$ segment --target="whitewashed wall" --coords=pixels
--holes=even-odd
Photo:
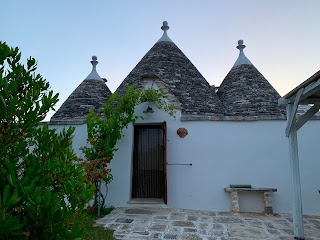
[[[87,132],[87,128],[86,124],[79,124],[71,125],[73,124],[63,125],[58,124],[60,125],[50,124],[49,122],[49,128],[51,129],[55,129],[58,131],[56,132],[61,132],[64,128],[67,129],[70,127],[75,127],[75,130],[73,140],[73,144],[72,144],[76,154],[80,157],[81,156],[81,152],[79,148],[83,146],[86,146]]]
[[[143,120],[139,119],[138,123],[167,122],[167,163],[192,163],[192,166],[167,165],[168,177],[168,207],[177,208],[200,209],[219,211],[229,211],[230,203],[229,194],[224,192],[224,188],[232,184],[250,184],[254,187],[270,187],[277,188],[278,192],[273,194],[273,203],[274,211],[280,213],[291,212],[292,192],[288,146],[288,140],[284,134],[286,121],[203,121],[180,122],[180,111],[174,119],[166,113],[156,109],[152,106],[155,112]],[[318,154],[320,139],[320,121],[309,121],[299,132],[298,136],[301,176],[303,205],[305,214],[320,214],[320,195],[318,191],[320,187],[320,161]],[[125,137],[119,141],[118,146],[119,150],[115,155],[111,165],[114,180],[109,186],[107,204],[114,206],[127,206],[131,196],[131,190],[133,139],[133,125],[124,130]],[[262,196],[258,194],[241,193],[240,200],[240,211],[263,211],[263,206]],[[74,140],[75,151],[80,155],[79,147],[86,145],[86,125],[77,125]],[[185,138],[180,138],[176,132],[179,127],[185,127],[189,133]],[[136,111],[137,115],[143,115],[142,111],[147,108],[147,103],[137,106]],[[60,129],[63,127],[51,125],[51,126]]]

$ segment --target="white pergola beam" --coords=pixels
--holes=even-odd
[[[318,81],[312,83],[305,87],[301,97],[300,100],[301,101],[316,93],[320,91],[320,79],[316,80]],[[295,101],[296,98],[297,97],[293,96],[289,99],[289,103],[293,103],[291,102]]]
[[[290,133],[291,128],[295,122],[296,114],[299,103],[301,97],[303,92],[304,92],[304,88],[301,88],[297,93],[295,96],[294,104],[292,106],[292,103],[287,106],[288,109],[287,114],[288,119],[287,123],[286,134],[287,138],[289,135],[289,131]],[[289,109],[290,107],[290,111]]]
[[[296,126],[296,130],[298,131],[312,116],[318,112],[320,108],[320,104],[317,104],[315,105],[308,110],[305,114],[298,119]]]
[[[301,186],[300,179],[299,160],[297,135],[296,122],[294,121],[291,125],[290,130],[288,134],[289,140],[289,147],[290,163],[292,179],[293,193],[293,219],[294,235],[295,239],[304,239],[303,213],[302,208]],[[294,104],[287,104],[287,116],[295,115]],[[289,124],[289,118],[288,121]]]
[[[302,208],[301,185],[300,178],[299,161],[298,148],[297,131],[318,111],[320,107],[319,98],[315,94],[320,92],[320,80],[319,75],[315,75],[318,77],[311,78],[301,84],[301,88],[298,87],[291,92],[296,91],[296,89],[299,89],[294,95],[288,98],[287,103],[287,122],[286,135],[289,139],[289,146],[290,162],[292,179],[293,193],[293,216],[294,234],[294,238],[302,240],[304,239],[304,235],[303,214]],[[296,114],[299,104],[306,104],[310,103],[315,104],[306,113],[297,120],[296,119]],[[285,99],[279,99],[279,104],[286,105]],[[309,84],[309,82],[314,79],[318,80]]]
[[[309,85],[305,87],[304,91],[301,97],[301,101],[302,100],[314,94],[319,91],[320,91],[320,79],[317,80],[317,81],[312,84]]]
[[[306,98],[308,99],[300,100],[300,101],[299,105],[303,105],[314,104],[320,104],[320,98]]]

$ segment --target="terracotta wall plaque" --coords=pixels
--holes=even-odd
[[[180,128],[177,130],[177,134],[182,138],[184,138],[187,134],[188,136],[188,130],[184,128]]]

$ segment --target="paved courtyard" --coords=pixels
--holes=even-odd
[[[101,219],[97,220],[97,224],[114,230],[115,239],[159,239],[208,240],[256,240],[260,239],[277,240],[293,240],[292,216],[288,214],[281,214],[269,215],[246,213],[242,213],[235,215],[227,213],[178,209],[158,208],[116,208],[108,215]],[[320,216],[305,216],[305,228],[306,240],[320,240]]]

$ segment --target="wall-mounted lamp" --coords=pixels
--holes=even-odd
[[[149,115],[154,112],[152,108],[149,106],[148,106],[146,110],[145,110],[142,112],[146,114]]]

